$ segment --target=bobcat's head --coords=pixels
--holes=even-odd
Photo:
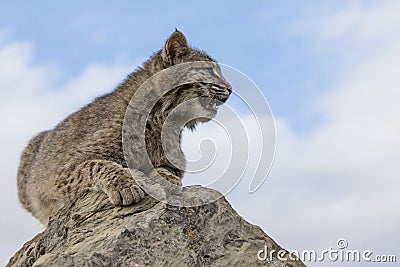
[[[182,107],[179,112],[180,119],[187,119],[185,126],[193,130],[198,122],[204,122],[208,121],[216,115],[219,106],[225,102],[232,92],[232,87],[225,79],[217,62],[204,52],[190,47],[187,42],[185,37],[180,31],[176,30],[167,40],[162,50],[155,54],[150,61],[152,72],[156,73],[169,67],[184,63],[189,63],[193,62],[193,64],[184,64],[185,66],[183,75],[190,77],[193,81],[182,85],[172,89],[159,100],[155,108],[161,111],[163,117],[165,118],[175,109],[180,105]],[[197,62],[209,62],[206,67],[199,68]]]

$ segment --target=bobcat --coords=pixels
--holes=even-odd
[[[166,41],[163,48],[154,54],[142,66],[128,76],[113,92],[99,97],[89,104],[72,114],[52,129],[39,133],[32,139],[24,150],[21,159],[17,175],[18,195],[23,207],[27,210],[43,224],[47,225],[49,219],[57,211],[76,198],[80,192],[90,190],[103,191],[114,205],[129,205],[139,201],[144,197],[145,193],[135,179],[135,175],[149,177],[156,174],[175,185],[180,186],[184,171],[170,163],[164,153],[160,138],[163,124],[169,113],[182,101],[201,96],[211,99],[210,101],[199,101],[199,105],[204,109],[215,115],[218,106],[227,100],[232,91],[230,84],[224,79],[217,63],[206,53],[190,47],[187,42],[185,37],[180,31],[175,30]],[[195,83],[180,87],[170,91],[161,97],[149,114],[145,129],[146,149],[154,169],[150,170],[137,164],[137,169],[130,171],[124,158],[122,136],[124,117],[131,99],[140,86],[152,76],[170,67],[183,63],[199,61],[215,63],[209,73],[220,80],[217,84],[201,83]],[[204,122],[209,119],[199,118],[187,122],[186,127],[194,129],[198,122]],[[179,145],[181,135],[176,136]],[[139,161],[139,157],[133,159]]]

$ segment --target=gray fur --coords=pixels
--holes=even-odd
[[[23,152],[17,176],[18,194],[21,204],[45,225],[53,214],[75,199],[77,195],[83,191],[92,190],[102,191],[107,194],[111,202],[116,205],[129,205],[140,200],[145,194],[130,173],[125,160],[122,145],[122,130],[125,114],[130,100],[140,86],[148,79],[162,70],[174,65],[186,62],[199,61],[214,62],[206,53],[189,47],[185,37],[181,32],[175,31],[168,39],[163,48],[152,56],[143,66],[131,74],[111,93],[99,97],[92,102],[68,117],[51,130],[42,132],[33,138]],[[161,141],[161,130],[169,112],[181,102],[199,96],[216,98],[224,103],[231,92],[230,86],[221,76],[223,87],[222,93],[208,85],[191,84],[188,88],[176,88],[162,97],[149,115],[145,133],[147,153],[156,171],[165,179],[176,185],[181,186],[183,170],[171,164],[163,153]],[[133,175],[137,178],[141,176],[151,176],[155,175],[148,169],[142,168],[137,163],[138,169],[132,170]],[[197,122],[203,122],[208,120],[200,118],[185,125],[193,130]],[[171,142],[180,144],[180,134]],[[140,157],[134,155],[133,160],[141,161]]]

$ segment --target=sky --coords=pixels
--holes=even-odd
[[[275,160],[266,181],[254,194],[247,191],[252,171],[258,164],[249,156],[249,172],[226,197],[236,211],[248,221],[258,225],[280,245],[289,250],[314,250],[319,252],[330,247],[336,248],[338,239],[345,239],[352,250],[371,250],[376,255],[396,255],[400,261],[399,229],[400,221],[399,167],[400,152],[400,104],[400,21],[398,1],[343,1],[273,1],[260,2],[204,1],[200,4],[190,1],[146,2],[120,1],[116,4],[96,1],[43,1],[39,2],[17,1],[3,3],[0,12],[0,116],[1,120],[0,143],[0,211],[0,264],[4,264],[23,244],[43,229],[39,222],[22,209],[18,201],[15,177],[20,155],[28,140],[38,132],[50,128],[97,96],[110,91],[154,52],[158,50],[176,27],[185,34],[190,44],[207,52],[220,62],[239,70],[256,84],[268,102],[275,120],[276,140]],[[223,140],[218,124],[202,125],[196,133],[185,133],[185,154],[194,155],[201,140]],[[249,137],[249,148],[260,147],[261,140],[253,138],[254,126],[245,112],[238,112]],[[353,263],[324,261],[319,263],[305,262],[310,266],[366,266]],[[229,144],[222,144],[217,152],[215,164],[223,164]],[[194,177],[191,183],[202,182]],[[395,266],[394,262],[379,265]],[[253,107],[257,108],[257,102],[252,102]],[[204,176],[213,176],[211,171]]]

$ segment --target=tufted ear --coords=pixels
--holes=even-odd
[[[167,41],[165,43],[162,53],[164,60],[166,60],[170,63],[173,64],[177,61],[175,60],[188,52],[189,47],[185,37],[182,32],[181,32],[175,28],[175,32],[171,34]]]

